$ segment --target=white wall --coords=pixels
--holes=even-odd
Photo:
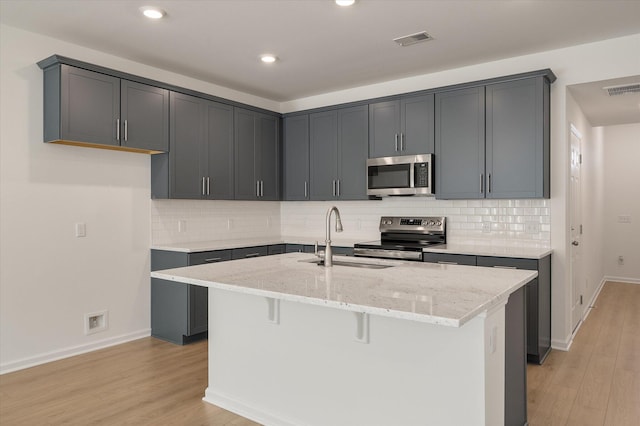
[[[604,165],[605,170],[604,189],[604,216],[603,221],[606,231],[604,241],[604,263],[605,275],[610,279],[640,283],[640,167],[638,167],[638,158],[640,158],[640,124],[623,125],[603,127],[603,133],[605,146]],[[630,216],[632,223],[620,223],[619,216]],[[618,256],[624,256],[624,265],[618,265]]]
[[[149,244],[150,238],[150,159],[147,155],[46,144],[42,143],[43,78],[37,62],[53,54],[57,54],[275,110],[280,107],[277,103],[191,79],[74,45],[2,25],[0,31],[0,370],[1,373],[150,334]],[[88,336],[84,335],[84,314],[108,309],[109,326],[106,331]],[[77,221],[87,223],[86,238],[74,238],[74,225]]]

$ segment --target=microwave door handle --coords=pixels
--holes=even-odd
[[[409,188],[415,188],[415,167],[413,163],[409,163],[409,169],[410,177]]]

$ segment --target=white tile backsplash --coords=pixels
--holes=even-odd
[[[372,240],[380,238],[378,228],[380,216],[387,215],[410,216],[447,216],[448,226],[448,242],[460,243],[531,246],[550,246],[550,200],[439,200],[424,197],[396,198],[390,197],[374,201],[298,202],[211,201],[203,200],[153,200],[151,204],[152,245],[258,237],[300,237],[315,240],[324,235],[327,208],[333,205],[339,207],[344,229],[343,237],[350,240]],[[185,232],[179,232],[178,221],[186,223]]]

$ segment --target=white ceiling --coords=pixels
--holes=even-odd
[[[343,89],[579,44],[640,33],[640,0],[615,1],[557,0],[504,1],[359,0],[350,8],[337,7],[332,0],[64,0],[0,0],[0,22],[53,37],[149,65],[280,102]],[[426,30],[435,40],[403,48],[397,46],[391,39]],[[160,22],[152,22],[141,16],[139,7],[152,4],[165,10],[168,16]],[[267,52],[276,54],[280,60],[272,65],[262,64],[257,57]]]

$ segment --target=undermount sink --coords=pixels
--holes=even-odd
[[[333,266],[344,266],[360,268],[373,269],[383,269],[396,266],[392,264],[372,263],[361,261],[355,261],[337,259],[337,256],[334,256],[333,261]],[[320,266],[324,266],[324,259],[315,259],[311,259],[299,260],[299,262],[312,263]]]

